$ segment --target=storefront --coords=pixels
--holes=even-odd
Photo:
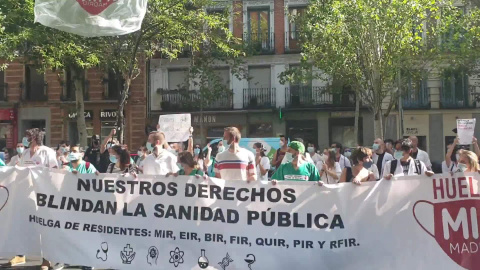
[[[68,138],[69,142],[73,145],[79,143],[77,124],[76,118],[77,114],[76,112],[72,112],[68,114],[69,123],[68,121]],[[94,114],[93,110],[85,110],[84,112],[86,128],[88,137],[87,140],[88,145],[92,144],[91,143],[91,138],[94,132],[94,128],[93,119]]]
[[[18,128],[17,121],[18,121],[16,109],[0,109],[0,149],[7,148],[14,149],[16,145],[17,141],[18,133]]]
[[[84,111],[86,128],[87,130],[87,141],[88,145],[91,145],[91,137],[95,134],[100,134],[101,140],[108,136],[113,128],[115,128],[116,124],[117,110],[113,110],[97,108],[89,108]],[[75,112],[68,112],[68,139],[72,144],[76,144],[79,142],[77,125]]]

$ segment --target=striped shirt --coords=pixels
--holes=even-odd
[[[249,174],[256,175],[255,162],[255,158],[253,153],[244,148],[239,148],[238,152],[233,153],[228,150],[221,153],[217,154],[216,158],[215,169],[215,173],[220,174],[221,178],[225,180],[242,180],[246,181]]]

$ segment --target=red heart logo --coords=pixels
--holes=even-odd
[[[1,186],[0,184],[0,211],[4,208],[7,202],[9,197],[9,193],[8,189],[4,186]]]
[[[93,15],[97,15],[104,11],[107,8],[112,4],[118,1],[119,0],[77,0],[81,7],[90,14]]]

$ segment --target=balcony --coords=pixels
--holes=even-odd
[[[244,33],[244,43],[246,46],[246,51],[252,54],[274,54],[275,50],[274,39],[275,41],[274,33],[268,32],[263,33]]]
[[[275,108],[276,101],[276,97],[275,88],[247,88],[243,90],[243,109],[262,109]]]
[[[201,111],[199,110],[208,111],[214,111],[229,110],[233,109],[233,91],[227,91],[224,93],[215,96],[215,98],[202,98],[201,92],[194,90],[170,90],[158,89],[157,93],[161,95],[161,105],[162,111],[169,112],[184,112]]]
[[[451,109],[462,108],[472,108],[476,106],[475,101],[470,101],[467,89],[461,89],[463,88],[458,89],[447,87],[449,88],[442,88],[440,91],[440,104],[441,108]]]
[[[285,52],[288,53],[297,53],[301,52],[301,46],[299,37],[300,33],[300,31],[296,30],[298,31],[287,31],[285,34]]]
[[[64,86],[64,90],[60,97],[61,102],[62,101],[71,102],[76,101],[76,96],[74,82],[70,80],[68,80],[65,84],[65,86],[63,82],[62,85]],[[89,99],[88,91],[89,87],[89,81],[85,79],[84,84],[84,101],[88,101]]]
[[[1,83],[0,86],[0,102],[4,102],[8,101],[7,97],[8,91],[8,84],[6,83]]]
[[[285,92],[286,104],[287,108],[353,108],[355,107],[355,95],[353,92],[335,93],[330,93],[326,87],[297,86],[292,86],[294,87],[286,88]]]
[[[403,95],[402,100],[402,105],[403,109],[430,109],[430,89],[425,87],[419,90],[410,89]]]

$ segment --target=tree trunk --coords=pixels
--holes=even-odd
[[[374,135],[375,139],[378,138],[383,138],[383,118],[382,114],[381,109],[376,109],[378,110],[373,110],[375,111],[374,116]]]
[[[70,68],[72,75],[74,79],[75,92],[76,102],[76,111],[77,127],[79,142],[80,146],[87,147],[87,138],[88,134],[87,134],[85,118],[84,111],[84,104],[85,82],[84,73],[79,71],[74,68]]]
[[[360,111],[359,113],[360,107],[360,95],[356,94],[355,95],[355,112],[354,129],[354,133],[355,143],[357,147],[359,144],[358,138],[359,126],[359,117]]]
[[[117,120],[118,133],[117,131],[119,143],[124,145],[124,136],[125,122],[124,109],[128,99],[130,86],[131,84],[131,78],[129,77],[124,80],[126,81],[125,82],[124,87],[121,93],[119,103],[119,107],[116,122]]]

